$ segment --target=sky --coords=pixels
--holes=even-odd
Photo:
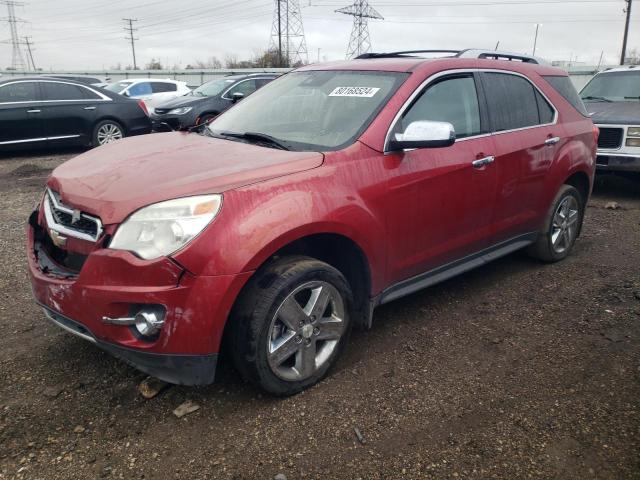
[[[98,70],[132,64],[130,43],[125,38],[123,18],[134,18],[138,65],[143,66],[153,58],[159,59],[163,65],[180,67],[215,56],[223,61],[228,54],[242,60],[266,49],[270,39],[275,0],[25,0],[16,9],[16,16],[23,21],[17,24],[20,37],[31,36],[35,65],[45,70]],[[501,50],[531,54],[533,48],[536,25],[540,23],[536,54],[549,60],[570,60],[596,66],[603,52],[603,64],[616,64],[619,60],[625,16],[625,0],[371,0],[370,4],[385,20],[369,20],[372,51],[427,49],[494,48],[499,41]],[[334,11],[354,0],[299,0],[310,62],[344,59],[354,18]],[[629,49],[640,48],[640,1],[636,0],[631,20]],[[11,65],[11,44],[0,43],[0,69]],[[0,42],[11,38],[8,22],[0,22]],[[7,17],[6,7],[0,0],[0,18]]]

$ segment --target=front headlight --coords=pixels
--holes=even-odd
[[[627,132],[627,136],[630,137],[640,137],[640,127],[629,127]]]
[[[145,207],[132,214],[118,228],[109,246],[111,249],[131,251],[143,259],[154,259],[171,254],[186,245],[201,232],[216,216],[220,210],[222,203],[222,195],[215,194],[180,198],[162,202]]]
[[[168,112],[169,114],[182,115],[187,113],[191,111],[192,109],[192,107],[179,107],[181,108],[176,108],[171,110]]]

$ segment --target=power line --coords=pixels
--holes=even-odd
[[[371,43],[368,25],[368,19],[374,19],[385,20],[374,8],[370,6],[366,0],[356,0],[353,4],[335,11],[335,12],[353,16],[353,26],[347,50],[347,59],[356,57],[362,54],[370,52],[371,48]]]
[[[125,30],[129,32],[129,35],[124,39],[130,40],[132,50],[133,62],[133,69],[137,71],[137,66],[135,50],[135,41],[139,39],[134,37],[134,31],[138,30],[133,28],[133,22],[137,22],[137,19],[128,18],[124,18],[123,21],[129,25],[125,26]]]
[[[627,4],[626,11],[626,18],[624,32],[622,50],[621,54],[620,65],[624,65],[626,56],[627,45],[629,30],[632,4],[632,0],[625,0]]]

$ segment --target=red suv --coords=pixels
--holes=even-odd
[[[30,218],[28,233],[29,270],[35,296],[49,320],[150,374],[172,383],[195,385],[212,383],[222,343],[245,378],[273,394],[286,395],[305,389],[323,377],[344,348],[352,325],[370,327],[374,308],[522,248],[543,261],[554,262],[567,257],[579,233],[594,174],[597,132],[565,72],[532,58],[494,52],[469,50],[429,59],[437,52],[405,52],[367,55],[352,61],[302,67],[276,80],[217,118],[203,133],[169,133],[126,139],[82,154],[57,168],[48,180],[42,202]]]

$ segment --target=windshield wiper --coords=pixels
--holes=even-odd
[[[626,96],[623,98],[628,99],[636,99],[640,100],[640,96]]]
[[[219,134],[225,137],[229,137],[242,139],[249,140],[249,141],[253,140],[271,145],[283,150],[289,150],[292,148],[281,140],[266,134],[255,132],[235,133],[237,132],[226,132],[224,131]]]
[[[613,101],[605,97],[599,96],[585,96],[587,97],[582,97],[583,100],[596,100],[603,101],[611,103]]]

